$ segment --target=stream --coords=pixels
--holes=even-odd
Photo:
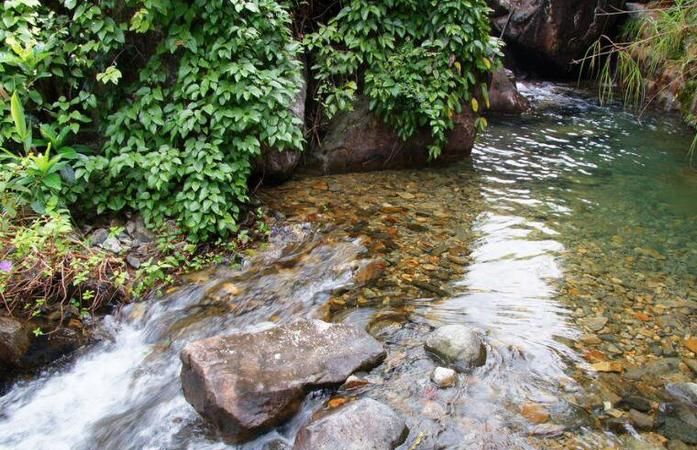
[[[640,121],[617,107],[600,107],[592,95],[556,84],[521,85],[536,111],[522,118],[494,119],[467,161],[446,168],[315,177],[308,175],[258,193],[276,216],[268,244],[250,254],[240,267],[219,267],[188,276],[185,285],[158,300],[129,306],[103,319],[98,331],[104,339],[67,361],[48,368],[34,379],[18,381],[0,400],[0,449],[42,450],[83,449],[289,449],[300,425],[330,400],[368,396],[386,403],[405,418],[411,433],[400,449],[480,449],[645,448],[636,444],[661,445],[673,437],[660,430],[640,430],[616,404],[630,393],[661,402],[665,383],[695,380],[686,362],[695,359],[684,340],[697,334],[697,171],[689,169],[685,156],[692,134],[673,117],[647,116]],[[363,376],[370,382],[356,389],[324,390],[309,395],[296,419],[253,442],[236,447],[224,443],[198,416],[181,394],[179,353],[186,343],[201,338],[292,321],[299,317],[348,322],[365,328],[385,345],[388,355],[384,363]],[[423,349],[424,338],[434,327],[446,324],[467,324],[483,333],[488,351],[487,364],[461,377],[455,389],[437,389],[428,378],[435,365]]]

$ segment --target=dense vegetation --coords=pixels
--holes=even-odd
[[[498,57],[497,40],[490,39],[485,0],[450,1],[404,0],[321,2],[262,0],[52,0],[4,0],[0,20],[0,148],[4,148],[0,163],[1,242],[0,295],[9,311],[20,295],[41,302],[54,295],[52,282],[63,285],[62,302],[82,293],[76,286],[83,277],[63,276],[91,271],[96,279],[127,279],[121,262],[102,264],[108,258],[82,254],[83,246],[70,221],[124,212],[140,213],[149,227],[171,229],[194,244],[238,234],[248,198],[248,180],[261,153],[268,150],[301,150],[304,145],[304,122],[290,111],[305,77],[305,61],[310,61],[310,82],[316,95],[312,102],[315,112],[328,117],[342,109],[350,109],[356,95],[369,96],[372,109],[406,138],[425,126],[435,139],[430,154],[437,156],[453,123],[451,117],[467,103],[474,111],[487,97],[486,77]],[[36,268],[44,253],[55,255],[58,262]],[[39,272],[44,280],[37,283],[35,278]]]
[[[598,78],[601,101],[611,101],[616,85],[621,89],[624,103],[640,110],[657,103],[666,95],[677,99],[686,122],[697,128],[697,0],[675,0],[668,2],[651,3],[644,12],[632,14],[628,19],[619,39],[614,40],[604,35],[589,51],[589,55],[583,61]],[[690,151],[694,152],[697,143],[697,136]]]

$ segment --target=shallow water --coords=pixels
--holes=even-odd
[[[593,363],[615,361],[628,369],[668,357],[693,358],[682,339],[697,333],[695,310],[697,295],[697,173],[687,168],[684,153],[692,137],[674,118],[646,117],[641,124],[619,109],[598,107],[592,97],[557,85],[531,85],[524,88],[538,110],[527,117],[495,121],[477,145],[470,161],[444,169],[301,178],[260,194],[287,227],[278,227],[267,249],[252,257],[240,270],[223,268],[195,277],[198,281],[161,300],[133,307],[103,321],[104,342],[84,351],[73,362],[52,368],[33,381],[19,383],[0,399],[0,449],[208,449],[229,448],[201,421],[180,394],[178,353],[186,343],[198,338],[307,317],[349,322],[365,327],[388,348],[387,361],[364,377],[372,383],[358,389],[310,395],[299,418],[244,448],[262,448],[271,440],[291,442],[298,427],[331,397],[369,396],[386,402],[406,418],[411,433],[402,448],[627,448],[629,439],[656,440],[655,435],[636,432],[628,422],[627,435],[608,431],[614,408],[607,410],[604,403],[632,384],[619,373],[594,372]],[[457,387],[439,391],[428,379],[435,364],[422,349],[423,338],[434,326],[461,322],[482,331],[488,350],[487,365],[460,377]],[[693,380],[694,375],[682,365],[658,380],[642,380],[641,392],[660,392],[665,381]],[[367,260],[385,260],[384,272],[377,280],[356,277]],[[608,318],[601,329],[588,329],[588,318]]]

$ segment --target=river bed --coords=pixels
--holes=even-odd
[[[369,382],[356,389],[318,392],[308,398],[299,417],[242,449],[283,448],[312,411],[366,396],[383,401],[405,417],[410,433],[402,449],[661,448],[689,438],[659,425],[639,427],[625,399],[644,398],[651,408],[641,414],[657,420],[666,384],[694,380],[697,322],[697,176],[684,159],[691,135],[674,117],[646,116],[641,122],[616,107],[599,107],[591,95],[562,86],[532,83],[522,89],[533,101],[535,112],[521,118],[496,119],[478,142],[470,160],[446,168],[317,177],[305,176],[258,194],[276,216],[277,224],[268,244],[238,268],[221,267],[189,277],[186,286],[160,300],[131,306],[101,324],[104,340],[69,361],[50,368],[34,380],[18,382],[0,401],[0,449],[231,449],[208,428],[181,396],[179,350],[193,339],[307,317],[349,322],[363,327],[386,345],[387,361],[363,377]],[[434,327],[446,324],[467,324],[483,333],[489,354],[486,365],[460,377],[456,388],[436,389],[428,378],[435,365],[423,349],[423,339]]]

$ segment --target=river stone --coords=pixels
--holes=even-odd
[[[585,327],[592,331],[599,331],[604,328],[608,321],[608,318],[603,316],[596,316],[594,317],[589,317],[581,320],[581,324]]]
[[[466,371],[471,368],[484,365],[486,361],[486,350],[478,334],[463,325],[447,325],[439,328],[434,331],[428,336],[424,345],[426,350],[444,362],[451,365],[456,370],[462,372]]]
[[[457,379],[457,373],[453,370],[448,368],[440,367],[436,367],[433,371],[431,375],[431,379],[438,387],[444,388],[452,386],[456,383]]]
[[[350,403],[331,411],[327,414],[314,419],[300,430],[293,450],[393,450],[405,441],[408,431],[404,421],[391,408],[375,400],[367,398]]]
[[[687,382],[683,383],[671,383],[666,385],[666,391],[673,397],[693,407],[697,407],[697,383]]]
[[[205,339],[188,344],[181,353],[182,366],[181,379],[185,397],[202,416],[218,427],[229,440],[236,442],[247,440],[264,431],[285,421],[297,412],[307,391],[326,386],[339,385],[357,370],[368,370],[380,363],[386,354],[381,344],[363,330],[344,324],[332,324],[316,320],[301,320],[293,323],[256,332],[242,333]]]
[[[676,439],[692,445],[697,444],[697,410],[687,405],[676,402],[662,405],[659,411],[657,422],[659,425],[659,432],[666,437],[670,439]]]
[[[12,367],[17,366],[22,358],[28,350],[31,342],[29,330],[19,321],[13,318],[0,316],[0,366]]]

